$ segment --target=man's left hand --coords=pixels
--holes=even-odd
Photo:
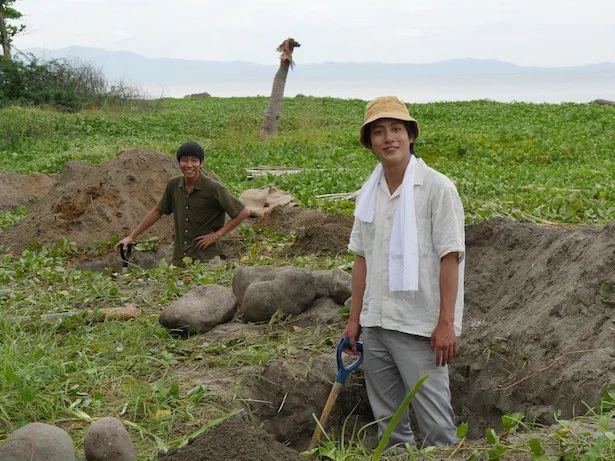
[[[203,250],[212,245],[219,239],[219,235],[215,232],[213,232],[208,234],[200,236],[195,239],[195,245],[198,250]]]
[[[438,323],[431,336],[430,343],[430,350],[436,352],[436,366],[444,366],[450,364],[453,358],[457,353],[457,338],[456,338],[453,324],[442,323]]]

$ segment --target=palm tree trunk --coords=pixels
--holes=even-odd
[[[2,41],[3,53],[6,58],[10,58],[10,49],[9,38],[7,33],[5,20],[4,15],[4,5],[2,0],[0,0],[0,34],[2,37]]]
[[[281,113],[282,104],[286,81],[291,62],[286,59],[281,59],[280,66],[274,78],[271,95],[261,128],[261,135],[272,136],[277,134],[279,120]]]

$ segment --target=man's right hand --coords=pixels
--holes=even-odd
[[[343,331],[341,336],[349,339],[351,346],[351,352],[345,351],[354,355],[359,355],[356,346],[356,342],[361,332],[361,328],[359,322],[355,320],[349,320],[348,324]]]
[[[124,252],[127,252],[129,247],[133,242],[134,240],[132,237],[128,236],[118,242],[114,247],[115,251],[119,250],[120,245],[124,246],[123,247]]]

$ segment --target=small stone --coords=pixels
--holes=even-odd
[[[112,417],[104,417],[94,422],[86,433],[84,439],[84,448],[87,461],[137,461],[136,452],[129,434],[121,421]]]
[[[4,444],[0,446],[0,460],[5,461],[75,461],[75,452],[71,438],[67,432],[62,429],[55,426],[37,422],[32,422],[11,433]]]

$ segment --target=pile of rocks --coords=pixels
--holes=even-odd
[[[307,269],[290,266],[281,267],[269,266],[256,266],[239,268],[233,277],[232,290],[215,284],[199,286],[166,308],[159,318],[160,324],[170,329],[179,329],[203,333],[219,325],[229,322],[236,316],[244,322],[266,322],[278,313],[283,317],[299,317],[299,323],[304,324],[331,323],[341,320],[338,311],[351,296],[351,275],[340,269],[311,271]]]

